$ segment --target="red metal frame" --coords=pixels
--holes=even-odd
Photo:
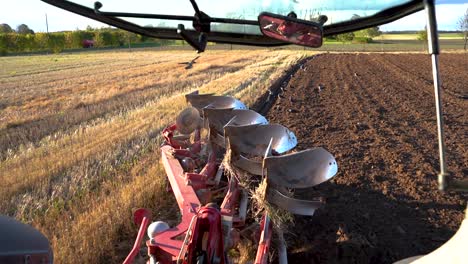
[[[201,135],[200,133],[200,129],[195,129],[194,143],[189,145],[186,142],[178,140],[174,134],[177,129],[177,125],[175,123],[168,126],[163,130],[162,134],[165,139],[166,144],[172,146],[175,155],[187,157],[194,157],[200,152],[201,148],[201,143],[200,139]]]
[[[200,173],[185,173],[186,184],[193,186],[192,187],[196,190],[207,188],[208,185],[212,185],[214,183],[213,180],[218,168],[218,165],[216,161],[216,149],[213,145],[212,150],[209,156],[208,161]]]
[[[207,162],[200,173],[184,172],[178,158],[188,157],[198,160],[201,147],[200,130],[196,130],[194,143],[177,140],[174,134],[178,127],[174,124],[163,129],[163,135],[167,144],[161,147],[161,159],[182,216],[181,222],[177,226],[157,234],[151,239],[146,242],[149,255],[162,264],[180,263],[185,264],[196,263],[198,257],[206,257],[206,264],[214,263],[225,264],[224,242],[233,244],[237,233],[235,229],[231,230],[226,234],[222,228],[222,216],[228,216],[228,219],[232,219],[232,225],[239,227],[245,225],[245,218],[240,217],[239,210],[239,203],[242,191],[235,176],[230,178],[228,185],[228,190],[221,206],[220,210],[212,207],[202,207],[202,202],[211,201],[212,189],[215,183],[214,179],[219,166],[217,159],[217,147],[213,144]],[[261,225],[261,237],[257,254],[258,263],[266,264],[271,238],[271,224],[265,226],[263,218]],[[149,216],[141,217],[141,224],[134,247],[124,263],[131,263],[136,255],[145,231],[149,223]],[[225,240],[227,234],[229,239]]]
[[[271,243],[272,231],[272,223],[268,220],[267,222],[268,215],[264,214],[261,221],[261,230],[258,248],[257,251],[256,258],[254,263],[257,264],[264,264],[268,263],[268,256],[269,248]],[[268,223],[266,226],[266,222]]]
[[[228,190],[220,208],[223,215],[230,216],[232,217],[233,224],[236,226],[243,226],[245,223],[245,219],[239,215],[237,208],[239,208],[239,203],[240,199],[241,191],[238,181],[235,177],[231,177],[228,184]]]
[[[192,219],[196,214],[201,205],[201,204],[192,186],[186,184],[183,170],[178,160],[170,154],[173,149],[170,145],[161,147],[163,165],[164,165],[167,175],[182,215],[182,222],[177,226],[158,234],[146,243],[148,247],[149,254],[155,256],[161,263],[171,263],[175,261],[181,249],[182,249],[183,239]]]
[[[221,215],[218,209],[209,207],[204,207],[200,209],[194,226],[191,231],[191,238],[187,248],[187,263],[197,263],[198,258],[205,257],[207,264],[225,264],[223,233],[221,226]]]
[[[174,122],[174,124],[168,126],[164,129],[162,133],[164,138],[165,138],[167,144],[171,145],[174,149],[181,149],[182,147],[182,143],[174,139],[174,132],[176,131],[177,127],[177,126]]]
[[[127,257],[124,261],[123,264],[129,264],[133,263],[134,259],[138,253],[140,249],[140,246],[147,229],[151,219],[151,213],[146,209],[139,209],[134,212],[134,221],[136,225],[139,225],[139,229],[138,234],[133,247],[131,251]]]

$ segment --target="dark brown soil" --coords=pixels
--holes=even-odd
[[[439,247],[455,233],[462,220],[467,196],[459,193],[444,193],[437,191],[437,172],[439,168],[435,112],[430,59],[429,55],[391,54],[324,54],[312,57],[294,75],[268,114],[269,122],[283,124],[295,132],[299,142],[297,149],[323,147],[336,156],[340,171],[331,181],[313,188],[327,199],[327,204],[312,217],[297,217],[287,237],[289,246],[289,259],[291,263],[390,263],[406,257],[427,253]],[[468,54],[442,54],[440,61],[443,87],[448,168],[455,178],[461,179],[468,174],[467,130],[468,118],[468,71]],[[299,196],[311,196],[309,191],[295,192]]]

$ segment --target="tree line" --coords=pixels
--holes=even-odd
[[[181,41],[169,40],[162,40],[150,38],[119,29],[109,28],[94,29],[89,27],[85,30],[66,31],[62,32],[44,33],[36,33],[23,24],[18,26],[15,31],[8,24],[0,24],[0,55],[5,55],[13,53],[37,52],[46,51],[57,53],[67,49],[76,49],[85,48],[84,41],[91,41],[93,47],[119,47],[137,43],[150,42],[155,46],[162,45],[173,45]]]
[[[364,29],[358,31],[345,33],[329,37],[326,39],[333,40],[334,40],[345,43],[346,42],[367,43],[368,43],[372,42],[372,38],[379,36],[382,32],[380,31],[379,27],[375,26],[370,28]],[[357,14],[353,14],[350,19],[351,20],[355,20],[361,18],[361,16]]]
[[[379,29],[379,27],[371,27],[373,28],[369,28],[353,32],[345,33],[327,37],[325,39],[329,41],[336,41],[346,43],[344,42],[365,43],[370,43],[372,42],[374,37],[376,37],[382,34],[382,33]]]

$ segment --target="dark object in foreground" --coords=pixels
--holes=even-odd
[[[0,263],[23,263],[38,264],[53,263],[53,256],[51,248],[50,248],[48,239],[42,234],[31,226],[24,224],[12,218],[0,215]]]

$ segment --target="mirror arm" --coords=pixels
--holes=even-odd
[[[194,18],[193,21],[193,27],[196,31],[209,33],[211,29],[210,27],[211,19],[207,14],[201,11],[200,10],[195,0],[190,0],[191,3],[195,12]]]
[[[195,0],[190,0],[191,3],[193,8],[194,8],[194,10],[196,14],[196,16],[201,17],[202,13],[199,9],[197,4]]]
[[[176,20],[189,21],[193,21],[195,17],[189,16],[174,15],[152,14],[137,13],[115,12],[108,12],[100,11],[103,5],[99,2],[95,2],[94,5],[94,11],[96,15],[107,17],[125,17],[138,18],[157,19]]]
[[[194,18],[192,25],[194,29],[198,32],[202,32],[207,33],[211,32],[211,20],[210,16],[209,16],[203,12],[201,12],[195,14]]]
[[[200,33],[198,40],[193,39],[185,30],[185,28],[183,24],[179,24],[177,29],[177,33],[191,46],[195,49],[196,49],[198,53],[204,52],[205,49],[207,44],[207,37],[205,33],[203,32]]]
[[[196,16],[172,15],[155,14],[139,13],[114,12],[109,12],[99,11],[102,7],[102,3],[98,2],[94,2],[94,13],[101,16],[108,17],[125,17],[136,18],[159,19],[173,20],[192,21],[199,20],[201,19]],[[202,15],[197,15],[202,18],[202,21],[206,22],[208,18],[210,23],[224,23],[246,25],[251,25],[258,26],[258,21],[254,20],[237,19],[229,18],[224,18],[210,17],[202,12],[201,11]]]

